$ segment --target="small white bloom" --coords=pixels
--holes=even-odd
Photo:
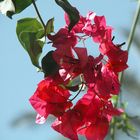
[[[11,1],[13,0],[5,0],[1,2],[0,3],[0,12],[5,15],[7,15],[7,13],[8,11],[13,12],[15,12],[15,7],[13,2]]]

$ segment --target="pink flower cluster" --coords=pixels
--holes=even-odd
[[[108,132],[109,126],[112,116],[116,116],[120,115],[123,111],[114,107],[111,101],[111,97],[114,95],[118,95],[120,91],[120,84],[118,78],[118,73],[123,71],[128,67],[126,63],[127,63],[128,55],[127,51],[122,50],[120,45],[114,44],[112,40],[112,28],[106,25],[106,21],[104,16],[96,16],[96,14],[92,12],[89,12],[86,17],[80,16],[80,20],[73,28],[69,33],[68,29],[69,19],[67,15],[65,15],[66,25],[63,29],[62,27],[55,35],[48,34],[48,39],[52,42],[52,46],[56,48],[52,53],[52,56],[58,67],[54,70],[53,74],[47,75],[44,80],[39,83],[37,89],[34,94],[30,99],[31,104],[38,114],[36,120],[37,123],[44,123],[47,118],[50,114],[58,117],[52,125],[52,128],[60,133],[64,136],[72,140],[78,140],[78,135],[84,135],[87,140],[104,140],[104,139]],[[86,47],[77,47],[78,40],[87,39],[83,37],[90,37],[94,42],[99,44],[99,51],[100,53],[98,57],[94,57],[90,55],[88,55]],[[83,95],[75,105],[73,101],[79,94]],[[73,99],[72,97],[76,94],[72,92],[70,95],[70,91],[76,91],[79,90],[77,95]],[[85,94],[79,92],[86,86]],[[76,78],[78,82],[74,83]]]

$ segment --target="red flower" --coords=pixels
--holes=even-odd
[[[86,118],[87,113],[89,109],[90,106],[91,108],[92,101],[95,96],[95,95],[92,91],[91,93],[89,89],[88,92],[78,101],[74,107],[74,110],[77,110],[81,115],[83,120],[88,119],[90,118]],[[94,116],[91,117],[94,118]]]
[[[85,33],[87,35],[91,36],[91,33],[92,35],[94,28],[93,30],[92,21],[94,20],[95,14],[94,12],[89,12],[86,17],[80,16],[80,19],[78,23],[73,27],[72,31],[74,31],[76,33]],[[65,20],[67,25],[69,25],[69,19],[66,13],[65,16]]]
[[[86,22],[82,30],[84,31],[82,32],[89,36],[93,36],[92,35],[95,30],[95,29],[92,22],[93,22],[94,19],[96,14],[94,12],[90,12],[87,14],[86,21]]]
[[[77,39],[74,33],[73,32],[69,32],[67,28],[62,28],[54,35],[50,35],[49,33],[48,38],[48,39],[52,41],[54,47],[57,48],[64,46],[67,48],[68,47],[74,47],[77,43]]]
[[[97,75],[98,75],[99,72],[100,74],[101,66],[101,61],[103,58],[102,54],[101,56],[100,54],[99,56],[95,58],[92,56],[88,56],[88,61],[86,65],[83,70],[84,80],[85,80],[87,84],[95,83]]]
[[[76,48],[73,48],[76,53],[77,57],[78,56],[80,62],[80,66],[79,64],[78,67],[81,66],[79,67],[84,68],[86,65],[88,61],[88,57],[87,50],[86,48],[74,47]]]
[[[62,46],[58,48],[53,52],[53,57],[56,62],[60,67],[61,68],[68,69],[72,66],[70,65],[73,65],[73,63],[68,63],[71,62],[74,60],[74,56],[72,52],[72,48],[70,47]]]
[[[86,48],[73,47],[75,48],[71,49],[73,48],[67,48],[61,47],[59,48],[53,52],[53,56],[54,60],[55,60],[62,70],[60,70],[60,73],[62,77],[66,77],[64,79],[68,78],[68,77],[72,79],[73,78],[77,76],[82,73],[82,72],[86,65],[88,60],[87,52]],[[75,52],[78,58],[76,58],[76,55],[75,57],[72,51],[76,51]]]
[[[122,71],[126,69],[128,67],[127,63],[128,57],[128,52],[123,50],[121,50],[121,49],[118,45],[114,45],[110,38],[109,39],[105,41],[100,44],[100,48],[99,48],[101,53],[104,55],[106,55],[108,58],[107,62],[107,66],[113,70],[113,71],[117,73]]]
[[[80,16],[79,22],[72,28],[72,32],[73,31],[76,33],[83,33],[83,31],[82,30],[85,25],[86,19],[85,17]],[[66,28],[68,26],[70,22],[67,14],[65,12],[65,20],[67,25]]]
[[[90,123],[92,124],[88,127],[87,128],[85,132],[85,137],[86,135],[87,140],[104,140],[104,139],[106,136],[108,132],[109,127],[109,123],[107,119],[108,118],[103,117],[105,118],[97,119],[95,123]]]
[[[105,98],[110,97],[111,94],[119,94],[120,90],[120,86],[118,78],[118,75],[117,75],[111,70],[107,68],[109,67],[103,66],[101,70],[101,72],[100,76],[97,77],[99,77],[96,81],[94,87],[94,89],[96,93],[97,94],[101,97],[105,99]]]
[[[127,68],[128,68],[127,62],[128,58],[128,52],[126,51],[121,50],[119,47],[115,46],[114,45],[114,49],[111,50],[107,53],[108,59],[109,57],[107,65],[115,72],[117,73],[122,71],[126,69]]]
[[[52,124],[52,128],[60,133],[66,137],[72,140],[78,140],[77,131],[77,130],[83,123],[81,119],[81,117],[79,113],[73,110],[69,110],[69,111],[64,114],[64,115],[60,117]]]
[[[121,115],[121,114],[123,111],[119,109],[114,108],[111,102],[107,100],[105,100],[102,98],[101,98],[97,95],[95,93],[93,89],[88,89],[87,93],[78,101],[74,108],[74,110],[76,110],[80,113],[82,117],[84,122],[90,122],[94,123],[98,118],[106,117],[107,119],[108,115],[111,116]]]
[[[77,132],[82,135],[85,135],[87,139],[88,140],[104,140],[104,139],[108,132],[110,119],[112,116],[121,115],[121,114],[123,111],[119,109],[114,108],[111,102],[109,101],[105,101],[97,96],[92,90],[88,90],[88,91],[78,102],[74,108],[74,110],[77,110],[81,115],[82,120],[83,118],[84,125],[83,125],[77,129]]]
[[[106,31],[107,33],[109,29],[109,32],[111,30],[112,32],[112,27],[108,26],[106,26],[106,21],[104,16],[95,16],[94,20],[95,24],[93,26],[93,34],[92,35],[94,42],[100,43],[104,41],[104,39],[108,38],[106,36]]]
[[[45,80],[41,81],[38,85],[38,87],[36,91],[32,97],[30,98],[30,102],[39,115],[44,116],[46,119],[49,114],[52,114],[58,117],[58,116],[62,115],[65,111],[65,110],[71,106],[71,102],[69,102],[67,101],[70,95],[69,91],[56,84],[54,80],[50,78],[46,78]]]

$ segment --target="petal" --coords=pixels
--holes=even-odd
[[[47,115],[46,110],[47,102],[44,101],[37,97],[37,95],[36,95],[38,91],[37,90],[33,96],[31,96],[31,98],[29,100],[32,106],[37,112],[39,114],[43,116],[47,116],[48,114]]]
[[[39,124],[44,124],[45,123],[47,118],[43,116],[42,116],[39,114],[37,114],[36,119],[36,123]]]
[[[107,119],[105,118],[100,118],[102,119],[98,119],[98,120],[95,124],[91,124],[87,129],[85,135],[87,139],[88,140],[104,140],[104,139],[108,132],[109,127],[109,123]]]
[[[102,27],[106,27],[106,20],[104,16],[95,16],[94,20],[95,24],[99,27],[104,26]]]
[[[68,47],[74,47],[77,43],[77,38],[73,32],[72,31],[70,32],[69,33],[67,28],[62,28],[54,35],[50,35],[49,33],[48,38],[49,39],[53,42],[53,47],[58,48],[64,46],[67,48]]]
[[[69,110],[69,111],[65,113],[61,118],[60,116],[58,120],[57,118],[56,121],[52,124],[52,128],[66,137],[72,140],[78,140],[78,138],[77,131],[78,127],[82,125],[82,122],[80,117],[78,113],[72,110]]]
[[[87,50],[86,48],[75,47],[74,50],[75,51],[77,55],[80,60],[81,66],[82,68],[86,65],[88,61],[88,57]]]
[[[90,12],[92,11],[88,12],[87,17],[86,15],[86,20],[90,20],[90,21],[94,20],[94,19],[96,15],[96,13],[94,12]]]

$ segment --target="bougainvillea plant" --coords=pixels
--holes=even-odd
[[[36,119],[36,123],[40,124],[44,124],[50,114],[56,117],[56,119],[52,125],[53,129],[71,140],[78,140],[78,135],[82,135],[86,137],[87,140],[104,140],[108,133],[110,127],[112,138],[112,140],[114,139],[114,133],[113,129],[116,124],[113,117],[118,116],[125,115],[123,108],[117,108],[118,95],[120,92],[120,88],[119,73],[123,72],[127,68],[128,52],[121,47],[125,43],[117,44],[113,42],[114,38],[112,34],[113,28],[107,25],[106,20],[104,16],[99,16],[94,12],[88,12],[86,16],[82,16],[79,11],[66,0],[54,0],[65,12],[65,16],[64,16],[66,24],[55,33],[54,32],[54,18],[48,20],[47,24],[44,23],[34,0],[0,0],[0,11],[4,14],[11,18],[15,14],[22,12],[27,7],[31,4],[33,4],[40,20],[33,18],[26,18],[18,20],[16,30],[18,38],[24,48],[29,54],[32,64],[44,73],[44,79],[39,83],[35,92],[29,100],[31,104],[37,113]],[[90,39],[97,44],[99,52],[98,56],[88,55],[88,46],[84,45],[87,39]],[[46,55],[42,58],[40,67],[39,58],[42,52],[42,49],[46,42],[46,40],[50,40],[48,42],[52,47],[52,51],[46,52]],[[94,51],[95,46],[92,45]],[[117,101],[114,103],[114,98]],[[77,102],[74,102],[76,98]],[[120,126],[124,128],[126,126]]]

